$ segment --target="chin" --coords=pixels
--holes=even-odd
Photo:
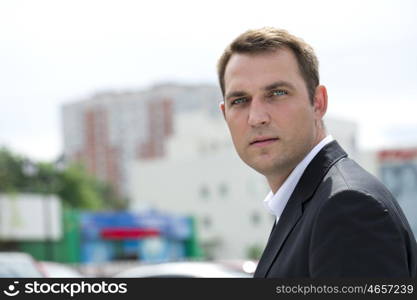
[[[267,163],[258,163],[260,162],[254,163],[248,163],[246,164],[259,173],[266,176],[267,174],[274,173],[274,171],[276,168],[270,161]]]

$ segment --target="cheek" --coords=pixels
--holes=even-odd
[[[315,125],[315,119],[313,114],[308,112],[306,113],[305,113],[299,121],[299,126],[298,130],[300,131],[300,137],[303,137],[303,139],[308,139],[308,138],[313,136],[314,135]]]
[[[229,130],[231,130],[231,134],[233,141],[236,146],[243,144],[245,137],[244,130],[242,130],[242,126],[236,125],[236,123],[234,127]]]
[[[239,130],[239,126],[234,122],[232,122],[228,120],[227,123],[228,128],[233,142],[235,145],[236,147],[236,143],[239,138],[240,135]]]
[[[245,124],[243,118],[239,116],[240,117],[235,117],[229,116],[229,117],[227,120],[226,119],[229,130],[234,141],[236,142],[243,139],[244,138],[245,130]]]
[[[311,112],[306,109],[300,109],[295,107],[287,110],[285,114],[280,114],[278,118],[276,118],[276,123],[278,127],[281,131],[289,133],[289,137],[295,137],[293,138],[301,137],[307,134],[313,129],[314,123],[314,117]]]

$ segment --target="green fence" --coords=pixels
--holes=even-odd
[[[65,209],[63,213],[62,224],[63,233],[61,241],[25,241],[19,243],[19,250],[30,254],[37,260],[62,262],[69,263],[75,263],[80,261],[80,233],[78,217],[78,211]]]

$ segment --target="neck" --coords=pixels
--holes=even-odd
[[[288,177],[290,173],[291,173],[293,169],[289,170],[291,171],[284,173],[286,174],[278,174],[270,175],[266,176],[268,183],[273,194],[275,194],[279,189]]]
[[[267,175],[265,175],[272,192],[273,193],[275,194],[279,189],[291,173],[300,162],[306,157],[308,153],[326,137],[326,132],[323,130],[321,130],[314,142],[312,146],[308,148],[308,149],[301,158],[300,156],[296,161],[296,162],[284,170],[279,170],[279,172],[272,173]]]

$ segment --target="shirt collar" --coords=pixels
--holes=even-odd
[[[324,146],[333,141],[333,137],[331,135],[327,135],[324,139],[319,142],[305,157],[294,169],[274,195],[271,190],[264,200],[264,204],[267,209],[271,214],[276,216],[276,221],[277,223],[287,203],[297,184],[305,170],[308,165],[311,161]]]

